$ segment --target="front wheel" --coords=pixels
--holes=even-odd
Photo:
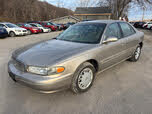
[[[137,47],[134,53],[130,59],[129,60],[133,62],[135,62],[139,60],[141,53],[141,46],[137,46]]]
[[[30,35],[33,33],[29,30],[27,30],[29,36]]]
[[[17,35],[13,32],[10,32],[9,35],[11,37],[15,37]]]
[[[81,93],[87,91],[92,85],[94,80],[95,74],[95,70],[94,66],[90,63],[88,62],[86,62],[80,65],[80,66],[75,73],[73,77],[72,84],[71,83],[71,88],[74,93]]]

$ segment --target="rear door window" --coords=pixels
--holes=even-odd
[[[106,31],[105,36],[105,40],[109,37],[115,37],[119,39],[121,39],[121,33],[120,28],[118,24],[119,23],[114,23],[110,25],[109,25]]]
[[[135,34],[135,31],[128,23],[122,22],[120,23],[119,23],[123,33],[123,37],[125,37]]]

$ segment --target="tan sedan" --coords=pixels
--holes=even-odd
[[[17,50],[12,54],[12,58],[8,64],[8,71],[11,78],[15,81],[26,85],[32,88],[45,93],[49,93],[58,91],[62,90],[66,88],[71,88],[72,92],[79,93],[87,91],[92,85],[96,74],[105,70],[123,61],[128,60],[135,62],[139,59],[143,45],[144,34],[136,29],[127,22],[108,20],[102,21],[96,21],[82,22],[74,25],[70,27],[56,38],[48,41],[42,42],[38,44],[34,44]]]

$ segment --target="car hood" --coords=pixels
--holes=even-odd
[[[26,29],[19,27],[17,27],[13,29],[17,30],[26,30]]]
[[[53,39],[48,41],[42,42],[38,44],[27,46],[23,48],[16,50],[13,54],[13,58],[14,58],[26,64],[26,65],[41,66],[49,66],[57,63],[68,58],[85,51],[90,49],[96,46],[94,45],[96,44],[91,44],[77,43],[64,41],[58,40]]]

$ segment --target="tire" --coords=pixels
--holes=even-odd
[[[75,93],[77,94],[80,93],[86,92],[92,85],[94,80],[95,74],[96,71],[94,67],[91,63],[87,62],[84,63],[79,66],[74,74],[71,85],[71,90]],[[83,84],[85,85],[81,84],[84,82],[88,82],[89,83],[85,83],[88,85]],[[85,72],[87,74],[88,72],[88,75],[84,75]],[[85,77],[85,81],[84,79]]]
[[[134,53],[130,59],[128,60],[132,62],[137,62],[139,60],[141,53],[141,46],[137,46],[137,47]],[[137,54],[138,54],[138,55],[137,56]]]
[[[27,30],[29,36],[30,35],[33,33],[29,30]]]
[[[49,27],[49,32],[47,33],[50,33],[52,31]]]
[[[17,35],[15,33],[11,31],[9,34],[10,37],[15,37]]]

